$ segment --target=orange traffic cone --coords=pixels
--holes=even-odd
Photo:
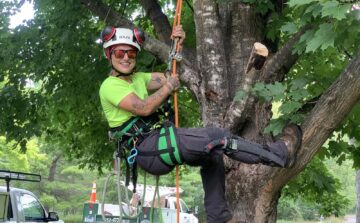
[[[89,203],[96,203],[96,184],[97,183],[93,182],[93,185],[91,194]]]

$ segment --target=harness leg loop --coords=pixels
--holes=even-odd
[[[234,159],[240,161],[242,161],[240,157],[236,156],[237,152],[242,152],[258,156],[261,161],[261,163],[265,164],[269,166],[284,167],[286,162],[286,161],[282,159],[277,155],[271,151],[268,146],[263,146],[259,144],[252,143],[240,138],[230,137],[225,137],[218,139],[211,142],[205,147],[205,151],[209,153],[214,149],[220,149],[224,150],[224,153]]]

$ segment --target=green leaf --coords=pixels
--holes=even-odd
[[[241,90],[239,91],[237,91],[234,98],[235,101],[240,101],[246,96],[246,92],[245,92]]]
[[[279,135],[282,131],[282,130],[285,125],[286,121],[285,121],[281,119],[273,119],[275,120],[271,120],[269,124],[265,129],[264,132],[267,133],[271,133],[271,131],[274,136],[275,136]]]
[[[289,34],[294,34],[297,30],[297,29],[296,25],[292,22],[287,22],[286,24],[281,27],[281,31],[285,32]]]
[[[267,88],[268,88],[270,93],[272,94],[270,95],[276,95],[283,94],[286,89],[285,85],[279,82],[275,82],[274,84],[268,85],[267,84]]]
[[[288,92],[288,97],[292,99],[294,101],[301,101],[305,99],[305,97],[309,96],[309,91],[308,93],[307,89],[303,88],[298,88],[294,89],[292,86],[289,94]]]
[[[300,108],[301,108],[302,104],[298,102],[294,101],[291,101],[283,103],[279,109],[283,114],[289,114],[296,111]]]
[[[351,4],[340,4],[336,1],[328,1],[323,4],[322,12],[322,16],[324,17],[328,16],[336,19],[339,20],[345,19],[351,7]]]
[[[315,31],[313,30],[309,30],[305,32],[300,38],[299,43],[306,42],[311,39],[312,39],[315,33]]]
[[[316,17],[320,15],[321,13],[322,8],[321,5],[317,4],[312,4],[314,5],[311,5],[308,7],[307,8],[305,11],[306,15],[307,13],[311,13],[313,17]]]
[[[290,0],[288,3],[289,6],[292,7],[296,7],[308,4],[314,1],[312,0]]]
[[[340,165],[346,160],[346,155],[344,154],[342,154],[337,160],[336,162]]]
[[[323,50],[331,46],[335,46],[334,45],[335,34],[333,30],[332,24],[326,23],[320,25],[318,30],[315,33],[313,38],[307,43],[306,52],[313,52],[319,48],[320,48]]]
[[[284,98],[284,93],[285,95],[286,88],[285,84],[278,82],[276,82],[273,84],[266,85],[266,87],[268,91],[268,96],[272,98],[274,99],[272,100],[278,101]]]

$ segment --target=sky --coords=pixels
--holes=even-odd
[[[10,25],[9,27],[13,29],[14,28],[19,25],[23,23],[24,20],[28,20],[33,18],[34,16],[34,14],[33,5],[27,1],[26,1],[22,7],[20,12],[14,15],[10,18]]]

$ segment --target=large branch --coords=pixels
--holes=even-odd
[[[172,29],[169,22],[167,17],[163,12],[157,0],[139,0],[140,3],[146,12],[147,16],[149,17],[151,21],[154,26],[156,34],[159,39],[160,40],[168,45],[172,45],[172,41],[170,37],[171,35]],[[182,54],[184,54],[184,57],[189,61],[195,61],[195,56],[196,58],[195,51],[191,49],[184,47]]]
[[[130,28],[134,28],[135,26],[132,22],[119,16],[116,11],[102,3],[102,1],[96,0],[81,0],[81,3],[90,11],[97,16],[102,20],[106,20],[107,24],[112,24],[116,26],[122,26]],[[197,70],[193,68],[196,61],[184,58],[180,64],[182,72],[180,75],[181,79],[185,84],[195,95],[199,100],[199,87],[200,79]],[[144,44],[144,49],[152,53],[158,57],[161,61],[166,62],[168,61],[168,56],[170,51],[170,47],[165,43],[154,38],[145,33],[146,37],[146,40]]]
[[[147,16],[149,17],[153,24],[157,35],[159,39],[169,45],[171,44],[171,39],[169,38],[171,34],[171,27],[166,15],[163,13],[160,6],[156,0],[139,0],[140,4],[141,4],[145,11]]]
[[[292,38],[288,40],[284,46],[265,64],[260,80],[266,83],[277,81],[281,81],[298,59],[299,55],[294,53],[293,54],[294,45],[298,42],[300,38],[311,26],[305,26],[297,32]]]
[[[303,132],[304,133],[302,147],[299,153],[295,167],[289,170],[283,170],[279,177],[281,182],[285,183],[290,179],[298,174],[310,161],[320,149],[331,134],[341,123],[360,99],[360,51],[356,58],[355,57],[343,72],[321,97],[302,126]],[[278,179],[274,179],[275,182]]]
[[[99,17],[100,20],[104,21],[108,24],[111,24],[117,26],[122,26],[130,28],[135,28],[134,24],[130,21],[124,18],[120,17],[116,11],[115,11],[110,7],[106,5],[100,0],[81,0],[81,4],[83,5],[90,11],[94,14]]]

